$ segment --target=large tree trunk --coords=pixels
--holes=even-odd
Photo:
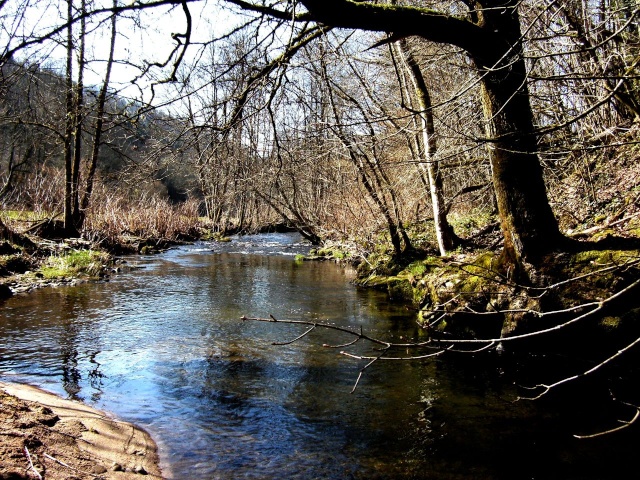
[[[535,264],[541,254],[557,246],[561,238],[557,223],[548,201],[542,170],[537,154],[537,138],[526,80],[527,74],[523,56],[519,17],[516,9],[517,1],[508,1],[510,7],[484,11],[477,23],[485,29],[500,33],[504,48],[491,51],[487,49],[480,55],[473,56],[482,81],[482,101],[484,109],[493,182],[504,240],[504,260],[510,274],[517,274],[524,261]]]

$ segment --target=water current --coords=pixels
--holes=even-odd
[[[231,243],[202,243],[173,249],[157,256],[128,258],[129,265],[140,267],[114,276],[110,281],[44,289],[11,298],[0,306],[0,380],[30,382],[66,397],[78,399],[145,427],[158,440],[164,473],[174,479],[298,478],[349,479],[616,478],[637,445],[637,436],[587,442],[574,440],[575,418],[564,422],[567,412],[550,403],[514,402],[513,379],[471,359],[435,359],[407,362],[378,362],[366,370],[354,394],[350,392],[365,362],[351,359],[321,345],[346,343],[352,339],[332,331],[315,331],[291,345],[271,345],[295,338],[306,329],[294,326],[239,320],[242,315],[322,321],[363,330],[370,335],[387,339],[418,338],[414,312],[401,305],[389,303],[382,293],[354,288],[349,282],[353,271],[330,263],[294,262],[294,255],[309,249],[295,234],[271,234],[235,238]],[[371,346],[357,345],[350,352],[372,354]]]

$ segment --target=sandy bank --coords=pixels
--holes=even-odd
[[[78,402],[67,400],[32,386],[0,382],[0,480],[39,478],[53,480],[116,479],[120,480],[148,478],[162,479],[156,445],[148,433],[134,425],[114,419],[107,414]]]

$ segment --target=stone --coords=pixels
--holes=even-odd
[[[13,294],[12,290],[7,285],[1,284],[0,285],[0,300],[8,298],[12,296]]]
[[[107,472],[108,470],[104,466],[100,465],[94,465],[91,470],[91,473],[94,474],[99,475]]]

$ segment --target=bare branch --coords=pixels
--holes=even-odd
[[[631,426],[634,422],[640,418],[640,407],[631,404],[626,402],[621,402],[625,405],[632,407],[636,410],[634,415],[632,419],[628,421],[624,421],[620,420],[622,425],[611,429],[599,432],[593,434],[583,435],[572,435],[578,439],[589,439],[598,437],[606,435],[622,430]]]
[[[313,325],[307,330],[302,334],[295,338],[289,341],[283,342],[273,342],[272,345],[277,346],[289,345],[304,337],[311,332],[316,328],[316,325]]]
[[[637,345],[640,344],[640,337],[626,346],[613,355],[609,357],[597,365],[586,371],[585,372],[568,377],[549,385],[541,384],[534,387],[530,387],[526,388],[531,390],[543,387],[543,391],[538,395],[534,397],[519,397],[520,399],[531,400],[536,400],[547,394],[554,388],[558,386],[589,375],[594,373]]]

